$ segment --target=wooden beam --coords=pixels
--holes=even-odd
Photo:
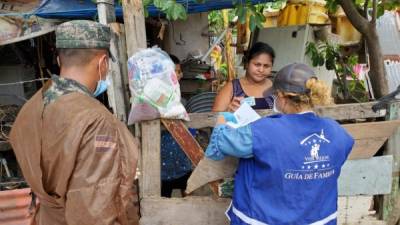
[[[147,47],[146,36],[145,22],[144,11],[142,0],[122,0],[122,3],[124,20],[126,36],[127,50],[128,57],[132,56],[136,52],[140,49],[144,49]]]
[[[143,4],[142,0],[122,0],[122,3],[124,22],[125,27],[126,45],[128,59],[130,57],[140,49],[145,49],[147,46],[146,36],[145,21]],[[141,135],[140,128],[139,124],[135,124],[135,136],[140,137]]]
[[[380,157],[375,157],[368,159],[356,160],[352,160],[346,161],[341,170],[341,174],[338,181],[338,191],[340,196],[372,195],[383,194],[387,194],[391,192],[392,176],[392,172],[393,156],[382,156]]]
[[[112,55],[116,58],[116,63],[111,60],[109,62],[111,66],[111,74],[109,74],[111,80],[111,84],[107,91],[108,96],[109,104],[113,110],[114,115],[121,121],[126,122],[127,120],[127,108],[124,91],[123,80],[123,75],[121,72],[121,68],[118,51],[119,45],[120,33],[116,32],[115,26],[111,26],[111,36],[110,50]],[[98,0],[97,4],[99,19],[100,23],[107,25],[116,21],[115,15],[114,0]]]
[[[391,193],[387,195],[381,196],[381,201],[379,202],[380,208],[379,215],[380,213],[381,218],[387,221],[389,225],[393,225],[397,224],[400,213],[399,198],[400,200],[400,179],[398,176],[394,176],[392,184],[392,189]],[[394,159],[393,167],[392,169],[394,174],[400,171],[400,129],[397,129],[395,133],[389,138],[387,147],[384,153],[388,155],[392,155]],[[400,103],[396,102],[389,105],[388,111],[389,111],[387,118],[390,122],[400,119]]]
[[[206,158],[202,159],[193,172],[187,182],[186,193],[191,193],[202,186],[206,183],[214,182],[223,178],[228,178],[233,176],[238,164],[239,159],[232,157],[226,157],[220,161],[216,161]]]
[[[197,166],[204,156],[204,151],[197,141],[190,133],[187,128],[181,120],[176,120],[162,119],[161,121],[168,131],[169,131],[181,148],[192,162],[194,166]],[[210,183],[210,187],[216,196],[218,195],[218,182],[214,182]]]
[[[228,225],[229,222],[225,215],[225,212],[229,205],[231,199],[219,199],[217,200],[210,197],[188,197],[184,198],[144,198],[141,202],[141,215],[140,224],[143,225],[168,224],[173,225],[206,225],[210,224],[215,225]]]
[[[142,153],[141,168],[142,168],[139,181],[140,187],[139,189],[141,198],[150,196],[154,196],[158,197],[161,196],[161,153],[160,146],[161,139],[160,124],[160,120],[154,120],[152,121],[147,121],[142,123]]]
[[[210,224],[215,225],[228,225],[229,222],[225,214],[226,209],[229,207],[230,199],[214,199],[210,197],[188,197],[184,198],[143,198],[141,204],[141,212],[142,216],[140,222],[141,225],[167,224],[174,225],[206,225]],[[338,201],[339,214],[338,219],[338,224],[356,225],[360,224],[365,225],[386,225],[385,221],[380,221],[370,216],[368,210],[371,197],[361,197],[339,198]],[[362,212],[360,212],[360,203],[362,206]]]
[[[118,59],[120,67],[120,69],[122,77],[122,92],[124,93],[124,97],[126,108],[126,113],[127,117],[129,115],[130,107],[130,101],[129,103],[130,96],[129,83],[128,72],[127,61],[128,59],[126,49],[126,40],[125,29],[124,24],[116,23],[111,23],[110,25],[112,29],[118,36]]]
[[[371,108],[376,102],[368,102],[370,103],[352,104],[347,104],[337,105],[322,107],[317,107],[313,110],[319,115],[325,117],[329,117],[336,120],[349,120],[356,119],[377,118],[381,118],[386,116],[386,110],[382,110],[377,112],[373,112]],[[195,128],[214,127],[218,113],[209,112],[211,113],[195,113],[189,114],[191,120],[184,123],[191,128]],[[258,110],[257,112],[262,116],[272,115],[273,114],[272,110]]]
[[[377,122],[361,123],[357,123],[341,125],[352,135],[352,137],[357,140],[363,139],[378,138],[388,138],[392,136],[397,128],[400,126],[400,120],[394,120],[390,121]]]
[[[383,137],[379,138],[372,138],[362,139],[356,140],[355,144],[347,160],[366,159],[373,157],[377,152],[384,144],[387,140],[389,138]]]

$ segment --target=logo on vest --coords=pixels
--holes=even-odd
[[[323,179],[328,178],[335,174],[335,171],[332,167],[330,163],[330,157],[327,155],[321,155],[320,151],[323,146],[331,143],[324,134],[322,129],[320,134],[314,133],[303,139],[299,144],[308,150],[308,154],[304,158],[302,165],[299,165],[299,168],[285,171],[284,177],[285,179],[294,180],[304,180]]]

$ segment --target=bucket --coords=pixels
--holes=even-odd
[[[309,24],[313,24],[317,25],[330,24],[329,16],[327,14],[327,10],[325,7],[327,1],[319,0],[289,0],[281,15],[278,20],[279,27],[280,26],[302,25]]]

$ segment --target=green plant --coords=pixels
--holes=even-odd
[[[243,25],[246,21],[247,15],[249,15],[250,21],[250,28],[252,31],[257,27],[262,29],[265,18],[263,14],[263,10],[264,4],[260,4],[258,7],[254,6],[251,0],[232,0],[235,6],[235,10],[232,11],[234,16],[238,16],[239,22]],[[187,11],[183,4],[176,2],[176,0],[142,0],[145,9],[152,4],[157,8],[163,13],[165,14],[168,20],[176,20],[180,19],[185,21],[187,17]],[[205,3],[205,0],[196,0],[197,3]],[[148,12],[149,11],[145,10],[145,16],[148,17]],[[283,2],[282,0],[278,0],[277,2]],[[230,22],[233,18],[233,15],[230,19]],[[120,2],[121,4],[121,0],[117,0]],[[96,0],[91,1],[96,2]]]
[[[221,10],[216,10],[208,13],[209,30],[213,33],[215,34],[219,34],[222,33],[225,28],[224,25],[223,17],[222,12]],[[229,21],[232,21],[236,14],[236,9],[230,9],[228,13],[228,17]]]
[[[357,102],[365,102],[369,100],[369,98],[363,81],[359,80],[353,70],[354,66],[358,64],[358,58],[356,54],[348,55],[342,54],[342,50],[340,46],[327,43],[316,44],[314,43],[307,43],[306,54],[310,57],[314,67],[325,66],[327,70],[332,70],[335,72],[339,86],[339,90],[342,94],[344,100],[353,100]],[[351,80],[347,79],[351,76]]]
[[[386,10],[393,10],[400,6],[400,1],[398,0],[387,0],[383,1],[377,1],[376,5],[377,7],[377,17],[379,17],[384,14],[385,9]],[[363,8],[365,8],[370,9],[374,7],[373,5],[373,1],[365,0],[351,0],[354,4],[361,12]],[[326,8],[332,13],[336,11],[338,6],[339,6],[339,1],[337,0],[327,0]]]
[[[351,23],[362,35],[365,41],[368,52],[371,84],[375,97],[381,97],[387,94],[389,90],[384,65],[384,58],[382,54],[382,51],[378,37],[377,24],[377,18],[383,14],[385,10],[392,10],[400,6],[400,0],[327,0],[327,6],[330,12],[335,12],[339,4],[340,5]]]

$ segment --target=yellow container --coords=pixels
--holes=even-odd
[[[333,19],[333,33],[334,33],[340,36],[341,41],[343,44],[347,44],[358,43],[361,39],[361,35],[353,26],[349,20],[346,16],[342,8],[340,7],[339,7]]]
[[[278,18],[280,11],[276,10],[278,11],[264,11],[264,13],[263,13],[266,19],[266,21],[264,23],[264,27],[266,28],[273,27],[277,27],[278,23]]]
[[[281,26],[301,25],[310,24],[316,24],[320,25],[325,24],[329,24],[330,22],[325,6],[327,1],[321,0],[289,0],[286,6],[283,11],[279,17],[278,21],[278,25]]]

